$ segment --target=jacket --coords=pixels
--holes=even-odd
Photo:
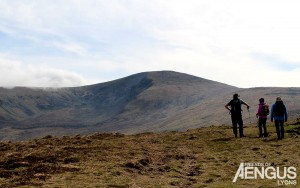
[[[285,107],[285,111],[284,115],[280,116],[279,116],[275,114],[274,115],[274,110],[277,103],[276,101],[276,103],[272,105],[271,112],[271,120],[272,122],[274,118],[275,121],[287,121],[288,117],[288,115],[286,107],[283,105]]]

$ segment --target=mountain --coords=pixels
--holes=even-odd
[[[158,72],[144,72],[109,82],[80,87],[64,88],[29,88],[19,87],[11,89],[0,88],[0,140],[22,140],[51,134],[55,135],[86,134],[94,132],[118,132],[130,134],[144,132],[154,132],[172,130],[183,130],[212,125],[230,124],[230,118],[224,106],[232,97],[233,93],[238,92],[244,100],[253,106],[250,116],[244,113],[244,119],[247,115],[251,123],[255,122],[256,105],[259,97],[265,97],[267,102],[271,103],[280,94],[287,105],[292,118],[299,117],[300,107],[300,88],[257,88],[243,89],[213,81],[177,72],[167,71]]]

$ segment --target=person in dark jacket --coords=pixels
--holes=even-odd
[[[285,123],[288,119],[288,115],[286,107],[283,102],[281,98],[282,97],[277,97],[276,100],[275,104],[272,105],[271,112],[271,122],[275,121],[276,130],[278,139],[280,140],[284,138],[284,121]]]
[[[268,105],[264,102],[264,98],[260,98],[259,101],[259,105],[258,110],[256,115],[258,118],[259,135],[259,137],[264,137],[262,136],[267,137],[268,135],[266,126],[267,116],[268,114],[267,109],[269,109]],[[263,128],[264,132],[262,130]]]
[[[242,111],[241,104],[246,105],[248,110],[249,110],[250,106],[246,103],[243,100],[239,99],[239,95],[234,93],[233,98],[229,103],[225,105],[225,108],[230,111],[233,128],[233,132],[236,138],[237,136],[237,125],[239,125],[239,131],[240,137],[244,137],[243,130],[243,126]]]

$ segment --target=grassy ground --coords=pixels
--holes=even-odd
[[[282,140],[277,140],[273,123],[268,125],[269,137],[265,138],[257,138],[258,129],[254,126],[245,127],[245,138],[234,138],[230,127],[210,127],[197,129],[184,132],[168,132],[159,134],[147,133],[135,135],[107,134],[95,134],[87,136],[59,137],[48,136],[44,138],[21,142],[0,142],[0,187],[89,187],[134,188],[140,187],[144,188],[151,187],[230,187],[278,187],[277,180],[244,180],[238,179],[236,183],[232,183],[233,178],[241,162],[248,162],[271,163],[278,167],[291,166],[297,167],[297,174],[300,169],[300,137],[300,122],[290,122],[286,129],[286,138]],[[298,188],[300,185],[300,179],[297,175]]]

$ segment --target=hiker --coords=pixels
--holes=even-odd
[[[233,128],[233,132],[236,138],[237,136],[237,125],[239,125],[239,133],[240,137],[244,137],[243,130],[242,110],[241,105],[243,104],[247,106],[247,110],[249,111],[250,106],[246,103],[243,100],[239,99],[239,95],[234,93],[233,98],[229,103],[225,105],[225,108],[229,110],[230,111]]]
[[[277,134],[278,140],[280,140],[284,138],[284,121],[286,122],[288,118],[287,110],[281,98],[282,97],[277,97],[276,100],[275,104],[272,105],[271,112],[271,121],[272,123],[274,118],[276,128],[276,132]]]
[[[267,137],[268,135],[266,125],[267,117],[269,114],[269,106],[264,102],[264,98],[260,98],[259,100],[259,104],[258,111],[256,115],[258,119],[259,135],[259,137],[264,137],[262,136]],[[262,131],[262,127],[264,131],[263,133]]]

